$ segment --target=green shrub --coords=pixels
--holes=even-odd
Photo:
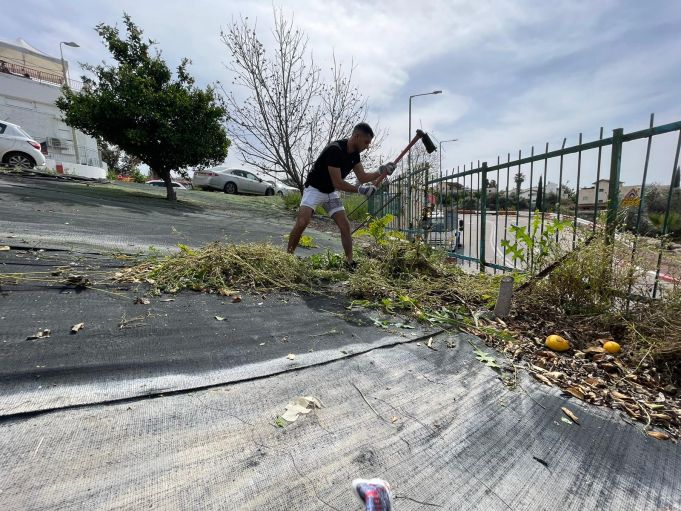
[[[142,174],[138,168],[134,168],[130,175],[135,183],[145,183],[148,178],[149,177],[143,174]]]
[[[292,193],[286,194],[281,197],[283,202],[286,209],[295,210],[299,208],[302,197],[300,193]]]
[[[361,221],[365,219],[368,213],[368,202],[364,196],[357,194],[349,194],[344,197],[343,202],[344,207],[348,215],[349,220],[356,221]]]

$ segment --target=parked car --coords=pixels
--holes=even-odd
[[[149,185],[157,187],[161,187],[165,188],[165,182],[162,180],[150,180],[145,183]],[[172,181],[172,186],[177,189],[184,190],[188,189],[184,186],[184,185],[178,182]]]
[[[221,190],[229,194],[238,194],[266,195],[270,196],[275,194],[275,187],[271,184],[264,181],[251,172],[239,169],[230,169],[226,167],[215,167],[195,172],[192,180],[193,188]]]
[[[0,162],[5,165],[23,168],[43,167],[46,163],[45,157],[41,151],[41,145],[37,142],[17,125],[4,121],[0,121]]]
[[[270,181],[271,184],[274,184],[277,195],[281,196],[288,195],[294,193],[300,193],[299,188],[289,186],[283,183]]]

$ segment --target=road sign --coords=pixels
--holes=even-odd
[[[631,188],[626,194],[621,201],[621,207],[634,207],[640,204],[640,188]]]

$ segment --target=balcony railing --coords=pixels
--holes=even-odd
[[[65,83],[63,75],[59,74],[51,73],[16,64],[2,61],[4,62],[0,62],[0,73],[3,73],[43,83],[54,85],[61,86]],[[73,89],[79,91],[82,87],[82,82],[73,80],[69,80],[69,86]]]

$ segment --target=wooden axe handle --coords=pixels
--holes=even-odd
[[[406,147],[398,156],[393,162],[396,165],[409,151],[425,134],[421,129],[417,130],[415,135]],[[388,175],[384,174],[380,176],[373,182],[374,186],[379,187],[382,182]]]

